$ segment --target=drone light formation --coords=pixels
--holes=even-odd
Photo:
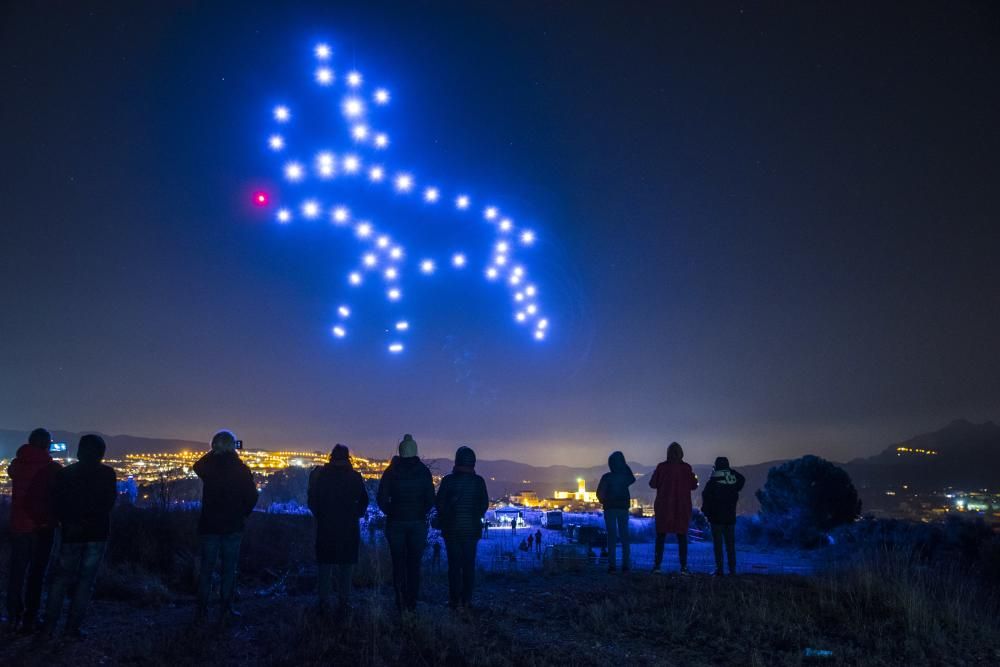
[[[332,65],[333,51],[329,44],[320,42],[312,50],[315,60],[311,73],[312,83],[336,96],[329,103],[344,116],[350,145],[345,152],[319,150],[309,168],[298,159],[285,160],[280,167],[284,179],[301,192],[272,193],[257,191],[252,194],[252,202],[261,208],[277,202],[275,218],[279,224],[288,224],[295,219],[294,210],[306,221],[326,216],[334,227],[348,227],[354,233],[349,236],[362,246],[358,266],[347,273],[347,283],[354,291],[365,284],[364,272],[378,270],[383,280],[385,298],[394,305],[402,300],[407,261],[406,249],[388,234],[389,227],[356,218],[346,204],[322,205],[335,197],[314,188],[342,187],[359,179],[337,177],[360,175],[370,188],[389,187],[398,195],[420,192],[414,199],[400,198],[400,202],[435,204],[449,196],[455,207],[451,214],[461,217],[472,207],[472,198],[465,192],[447,192],[436,185],[429,185],[408,169],[387,163],[373,164],[373,150],[384,156],[391,145],[388,133],[372,119],[366,100],[376,112],[393,100],[386,87],[369,88],[362,72],[352,68],[338,78]],[[508,289],[514,306],[514,320],[521,325],[533,324],[528,330],[536,341],[546,340],[551,322],[543,316],[537,298],[537,287],[531,282],[515,246],[530,247],[536,242],[535,232],[517,225],[497,204],[490,203],[481,209],[483,219],[493,224],[495,240],[486,250],[482,274],[458,272],[470,264],[470,256],[463,251],[450,252],[450,265],[463,280],[474,280],[478,274],[501,289]],[[310,154],[306,146],[291,145],[285,133],[273,130],[267,135],[266,144],[270,152],[283,154],[291,149],[292,157]],[[287,125],[303,111],[283,102],[270,108],[270,113],[276,126]],[[339,321],[331,327],[332,336],[339,339],[347,336],[346,320],[355,318],[354,308],[345,302],[336,308]],[[431,257],[423,257],[415,264],[419,274],[430,276],[438,272],[438,263]],[[411,321],[407,319],[395,319],[384,331],[410,335]],[[386,349],[392,354],[402,354],[405,345],[399,340],[390,340]],[[351,292],[356,295],[367,293],[367,288]],[[295,201],[279,201],[293,196]]]

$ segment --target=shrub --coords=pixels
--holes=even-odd
[[[858,494],[848,474],[841,468],[817,456],[807,455],[770,469],[766,484],[755,493],[760,505],[760,515],[766,526],[779,531],[785,540],[796,542],[804,546],[815,546],[822,542],[825,533],[835,527],[852,522],[860,516],[861,504]]]

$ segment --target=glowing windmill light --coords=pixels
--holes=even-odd
[[[279,105],[274,107],[273,112],[274,120],[280,123],[285,123],[289,121],[291,117],[290,111],[288,107],[283,105]]]
[[[323,66],[316,69],[315,74],[315,80],[322,86],[328,86],[332,84],[334,80],[334,73],[331,68]]]
[[[383,133],[377,133],[374,138],[374,144],[376,148],[383,149],[389,146],[389,139],[387,134]]]
[[[268,145],[270,149],[277,152],[283,150],[285,146],[285,142],[283,137],[278,134],[274,134],[269,137],[268,141]]]
[[[349,221],[350,213],[346,207],[342,206],[338,206],[333,209],[332,216],[332,220],[337,224],[345,224]]]
[[[420,268],[421,272],[428,275],[434,273],[436,267],[434,261],[429,259],[424,259],[420,264]]]
[[[318,43],[314,49],[314,53],[317,59],[322,60],[328,60],[332,54],[331,48],[325,43]]]
[[[361,285],[363,280],[361,274],[358,272],[353,272],[349,274],[349,281],[351,285],[356,286]]]
[[[389,91],[383,88],[378,88],[374,93],[373,98],[376,104],[381,105],[387,104],[390,100],[390,95]]]
[[[430,203],[434,203],[438,201],[439,197],[439,192],[437,188],[433,187],[429,187],[424,190],[423,197],[426,202]]]
[[[348,318],[350,315],[350,310],[347,306],[343,305],[338,308],[338,315],[343,318]]]
[[[395,327],[396,330],[401,332],[409,330],[409,325],[408,321],[404,320],[399,320],[401,321],[396,322]]]
[[[343,100],[342,106],[342,110],[345,116],[349,118],[357,118],[364,114],[365,107],[363,101],[356,97],[348,97]]]
[[[470,198],[466,195],[459,195],[455,201],[457,208],[463,210],[468,208],[470,203]]]
[[[291,221],[292,217],[290,210],[286,208],[282,208],[277,211],[276,218],[279,223],[285,224]]]
[[[286,179],[291,182],[298,182],[302,180],[304,176],[304,169],[301,163],[292,161],[286,164],[284,168],[284,174]]]
[[[359,87],[362,84],[363,80],[361,73],[355,70],[348,73],[347,78],[347,82],[350,87],[355,88]]]
[[[401,353],[404,349],[403,343],[393,343],[388,346],[388,350],[390,353],[397,354]]]
[[[400,173],[395,178],[394,182],[395,188],[398,192],[405,193],[410,192],[413,187],[413,180],[412,176],[406,173]]]
[[[342,167],[345,173],[354,174],[358,172],[360,168],[360,158],[352,153],[344,156],[342,163]]]
[[[303,216],[308,219],[314,219],[318,217],[320,213],[320,205],[315,199],[309,199],[304,201],[301,207]]]
[[[452,257],[452,265],[456,268],[463,268],[466,264],[467,261],[465,255],[461,253],[455,253]]]

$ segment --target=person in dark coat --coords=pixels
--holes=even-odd
[[[402,611],[415,611],[419,592],[421,564],[428,533],[427,516],[434,503],[434,488],[432,476],[428,468],[418,457],[417,442],[407,433],[399,444],[399,454],[393,458],[383,474],[377,492],[377,504],[386,517],[385,534],[389,546],[393,567],[393,580],[397,610]]]
[[[452,608],[465,607],[471,604],[475,580],[476,552],[481,533],[482,520],[489,506],[489,497],[484,479],[475,472],[476,454],[471,448],[462,445],[456,452],[454,470],[442,479],[438,489],[435,503],[448,558],[449,604]]]
[[[713,472],[702,493],[703,504],[702,509],[711,526],[716,567],[715,574],[721,576],[723,572],[723,542],[725,546],[729,574],[736,574],[735,534],[736,512],[739,494],[745,483],[745,476],[730,468],[728,457],[717,457]]]
[[[198,589],[197,618],[202,619],[207,610],[211,589],[212,574],[217,560],[221,560],[221,578],[220,593],[221,599],[220,622],[224,622],[229,615],[237,615],[233,608],[237,563],[246,518],[251,514],[258,498],[258,492],[251,471],[240,459],[236,451],[236,437],[231,431],[223,430],[214,435],[210,450],[193,465],[194,471],[203,483],[202,503],[198,526],[201,552]]]
[[[537,529],[535,535],[535,545],[536,555],[540,556],[542,552],[542,533],[540,529]]]
[[[27,444],[20,447],[7,470],[12,486],[12,495],[10,521],[10,537],[11,547],[9,579],[7,591],[8,628],[13,631],[33,632],[37,624],[43,583],[53,544],[55,523],[51,503],[51,493],[55,478],[61,466],[53,460],[49,452],[52,441],[51,434],[40,427],[30,433]]]
[[[609,472],[601,476],[596,493],[599,500],[602,504],[607,536],[608,572],[616,572],[616,545],[619,537],[622,545],[622,572],[630,571],[629,509],[631,501],[629,488],[636,480],[621,451],[615,451],[608,458]]]
[[[91,434],[82,436],[78,445],[77,462],[58,471],[53,489],[54,514],[59,523],[61,544],[58,558],[49,589],[45,618],[45,632],[50,634],[54,633],[68,589],[73,592],[65,630],[68,635],[80,636],[83,618],[91,596],[98,569],[104,554],[110,531],[110,514],[117,498],[117,482],[115,470],[101,463],[107,448],[102,437]]]
[[[691,492],[697,488],[698,481],[690,465],[683,461],[683,450],[676,441],[669,445],[667,452],[667,460],[659,463],[649,481],[650,487],[656,489],[654,507],[656,534],[653,572],[659,572],[663,557],[665,539],[668,534],[676,534],[681,574],[687,574],[687,535],[692,513]]]
[[[365,515],[369,502],[369,497],[361,474],[353,469],[347,447],[338,443],[333,449],[328,464],[314,469],[310,475],[308,491],[308,505],[316,520],[316,554],[318,565],[318,594],[321,611],[328,609],[331,591],[334,565],[337,565],[338,598],[339,606],[343,611],[350,607],[349,602],[353,567],[358,561],[360,542],[360,519]]]

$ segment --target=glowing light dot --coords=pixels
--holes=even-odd
[[[316,58],[321,60],[325,60],[329,59],[332,53],[331,48],[326,43],[320,43],[315,46],[314,51]]]
[[[346,334],[346,330],[341,326],[337,325],[332,328],[332,332],[335,337],[339,338],[343,338]]]
[[[516,275],[520,277],[523,277],[524,271],[523,267],[519,266],[515,266],[512,270],[513,275]]]
[[[421,262],[420,267],[421,272],[425,274],[430,274],[434,273],[436,267],[434,261],[429,259],[426,259]]]
[[[292,182],[299,182],[304,176],[304,169],[301,163],[295,162],[288,162],[284,168],[284,172],[286,179]]]
[[[515,301],[520,302],[524,301],[525,297],[524,293],[522,292],[517,292],[515,295]]]
[[[541,341],[545,339],[545,330],[543,329],[537,329],[534,333],[534,338],[537,340]]]
[[[321,177],[328,178],[333,176],[335,171],[335,159],[333,154],[327,151],[325,151],[318,154],[316,158],[317,169]]]
[[[389,254],[391,258],[396,259],[401,259],[403,255],[403,249],[398,246],[392,248]]]
[[[386,148],[389,144],[389,139],[387,134],[383,133],[375,134],[374,143],[375,147],[381,149]]]
[[[535,236],[534,232],[529,230],[522,232],[520,238],[522,245],[532,245],[535,241]]]
[[[362,222],[357,225],[355,229],[357,236],[362,239],[370,237],[373,231],[371,224],[366,222]]]
[[[262,192],[258,192],[254,194],[253,199],[255,205],[260,206],[265,206],[268,202],[268,197],[266,193]]]
[[[515,318],[518,322],[525,322],[527,318],[526,314],[522,311],[520,311],[516,313]]]
[[[357,141],[361,141],[365,140],[368,136],[369,130],[367,126],[363,124],[356,124],[352,129],[352,135],[353,139]]]
[[[370,168],[369,173],[369,179],[373,182],[381,182],[384,178],[384,169],[380,166],[375,166]]]
[[[540,330],[544,330],[548,328],[549,323],[547,319],[540,319],[537,323],[537,328]]]
[[[433,187],[427,187],[424,192],[424,200],[429,203],[434,203],[438,201],[440,195],[438,189]]]
[[[409,174],[403,173],[397,175],[395,179],[395,187],[398,192],[409,192],[413,186],[413,179]]]
[[[401,297],[401,291],[397,288],[392,288],[387,291],[387,296],[390,301],[398,301]]]
[[[509,243],[502,241],[497,243],[495,247],[497,252],[502,254],[507,253],[509,249]]]
[[[353,174],[358,172],[360,168],[360,160],[356,155],[351,154],[344,156],[342,164],[345,173]]]
[[[497,255],[494,259],[494,263],[498,266],[502,266],[506,265],[507,261],[507,257],[503,255]]]
[[[390,94],[387,89],[382,88],[378,88],[375,92],[373,97],[376,104],[383,105],[388,103],[390,99]]]
[[[495,280],[498,276],[498,270],[494,267],[489,267],[486,271],[486,277],[491,280]]]
[[[397,331],[406,331],[409,329],[409,325],[408,321],[402,320],[395,323],[395,327]]]
[[[315,79],[320,85],[327,86],[332,85],[334,78],[334,73],[332,69],[328,67],[318,67],[315,72]]]
[[[320,213],[320,204],[315,200],[310,199],[303,202],[302,207],[302,213],[305,218],[310,219],[315,219]]]
[[[363,256],[363,263],[366,267],[373,268],[377,265],[377,257],[372,253],[368,253]]]
[[[276,151],[280,151],[284,149],[285,145],[284,138],[278,134],[274,134],[269,137],[268,141],[268,145],[271,150]]]
[[[388,350],[390,353],[397,354],[401,353],[404,349],[403,343],[393,343],[388,346]]]
[[[351,285],[357,286],[362,283],[362,277],[360,273],[356,272],[349,273],[349,281]]]
[[[488,220],[492,220],[496,218],[498,214],[497,207],[487,207],[484,211],[484,217]]]
[[[286,208],[283,208],[277,211],[276,217],[279,223],[287,223],[291,221],[292,215],[290,211]]]
[[[468,195],[460,195],[455,199],[456,207],[463,210],[468,208],[470,201]]]
[[[461,268],[465,266],[467,261],[465,255],[460,253],[455,253],[452,258],[452,262],[453,266],[457,268]]]
[[[383,235],[377,239],[376,244],[379,248],[386,248],[390,244],[390,240],[388,236]]]
[[[537,306],[534,304],[529,304],[525,309],[528,314],[533,315],[537,313]]]
[[[527,285],[524,290],[525,295],[532,297],[536,295],[537,290],[534,285]]]
[[[346,306],[341,305],[338,309],[338,315],[343,318],[346,318],[350,316],[350,309]]]
[[[512,229],[513,225],[512,221],[508,218],[505,218],[500,221],[499,226],[500,231],[504,232],[508,232]]]
[[[521,281],[521,277],[515,274],[512,274],[509,278],[509,284],[513,286],[514,286],[518,285]]]
[[[394,280],[398,277],[398,273],[397,269],[393,267],[388,267],[384,273],[385,280]]]
[[[342,110],[345,115],[350,118],[356,118],[360,116],[364,113],[364,103],[359,98],[353,97],[344,98],[342,105]]]
[[[332,218],[334,222],[340,224],[344,224],[348,222],[350,215],[349,210],[345,207],[339,206],[334,209],[332,214]]]
[[[347,76],[347,81],[348,85],[355,88],[360,86],[363,82],[363,78],[360,72],[354,71],[350,71]]]
[[[279,105],[274,108],[273,113],[274,118],[277,122],[282,123],[289,121],[291,116],[290,111],[288,107],[283,105]]]

